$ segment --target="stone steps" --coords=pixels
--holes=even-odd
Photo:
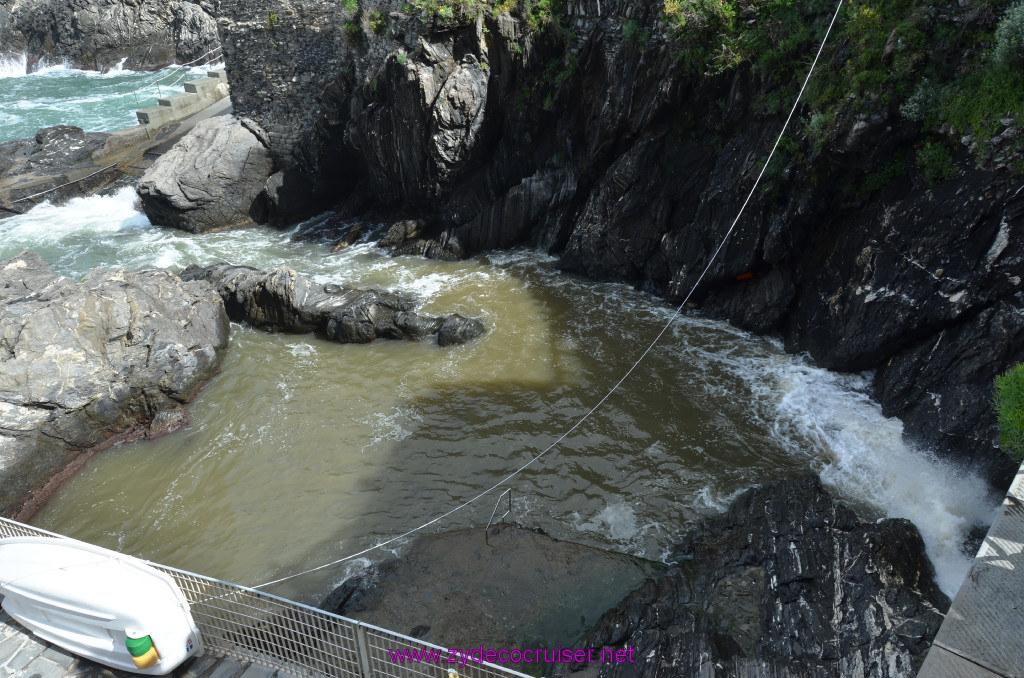
[[[158,99],[158,105],[138,110],[137,115],[140,124],[156,129],[181,120],[197,113],[228,95],[227,73],[222,69],[208,71],[207,77],[184,82],[185,92]]]

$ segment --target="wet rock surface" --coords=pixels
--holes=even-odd
[[[483,334],[486,330],[482,321],[455,315],[439,318],[418,315],[411,300],[395,293],[347,288],[336,284],[321,284],[285,266],[270,273],[249,267],[216,264],[208,267],[189,266],[180,273],[182,280],[202,280],[211,283],[222,297],[229,315],[233,320],[247,322],[258,328],[269,330],[300,333],[319,332],[328,339],[344,343],[366,343],[379,339],[419,340],[436,333],[441,346],[463,343]]]
[[[197,233],[248,226],[266,221],[266,182],[273,172],[273,162],[261,138],[261,131],[252,124],[247,125],[228,116],[221,116],[201,121],[148,169],[137,184],[136,190],[146,215],[153,223]]]
[[[0,219],[27,212],[45,197],[38,193],[46,192],[45,198],[58,201],[94,191],[122,175],[115,167],[104,172],[93,158],[106,148],[112,135],[105,133],[86,133],[80,128],[66,124],[40,129],[34,137],[14,140],[0,144]],[[88,175],[98,171],[84,181],[65,187],[75,177]]]
[[[65,61],[74,68],[105,71],[123,62],[123,68],[136,70],[155,69],[174,63],[190,63],[219,45],[213,2],[194,2],[180,0],[162,2],[155,0],[27,0],[8,4],[8,11],[0,11],[0,43],[3,55],[26,54],[30,73],[42,59],[53,65]]]
[[[379,565],[335,590],[320,606],[324,609],[451,648],[497,648],[570,646],[610,606],[663,568],[659,563],[552,538],[544,534],[510,525],[492,526],[486,541],[483,528],[453,531],[418,538],[401,557]]]
[[[740,495],[723,515],[714,516],[684,537],[670,556],[677,563],[635,591],[601,619],[581,644],[587,648],[635,648],[636,663],[608,663],[556,668],[553,675],[650,676],[807,676],[844,678],[850,676],[904,677],[915,675],[950,603],[938,589],[918,531],[909,521],[896,518],[867,523],[828,494],[815,476],[776,482]]]
[[[115,437],[155,436],[175,430],[187,421],[184,406],[216,371],[228,342],[228,319],[221,299],[207,282],[184,282],[164,270],[138,272],[93,270],[80,282],[53,274],[36,253],[26,253],[0,263],[0,459],[0,512],[9,515],[20,509],[33,492],[73,461],[80,452],[103,444]]]

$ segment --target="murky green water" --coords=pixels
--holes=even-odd
[[[310,336],[268,334],[235,324],[224,368],[191,405],[192,426],[164,439],[120,446],[100,454],[33,521],[42,527],[205,574],[251,586],[354,553],[442,514],[496,482],[557,439],[617,381],[671,314],[659,301],[620,285],[591,283],[558,273],[550,257],[518,250],[455,263],[389,257],[366,243],[334,255],[321,244],[297,241],[291,233],[262,228],[200,236],[153,227],[133,209],[130,189],[115,196],[77,200],[64,207],[40,206],[24,217],[0,222],[0,258],[34,248],[61,273],[79,276],[94,267],[179,267],[222,260],[268,269],[285,264],[325,281],[400,289],[418,297],[425,312],[481,315],[491,329],[484,339],[448,350],[429,343],[382,342],[353,346],[329,343]],[[716,322],[689,317],[680,319],[619,392],[558,448],[514,481],[514,519],[564,538],[659,558],[696,515],[721,508],[740,489],[776,477],[815,469],[841,495],[877,515],[903,515],[920,524],[947,591],[956,587],[968,560],[958,550],[966,529],[988,516],[992,503],[983,481],[945,466],[902,443],[900,422],[883,418],[862,377],[835,375],[782,352],[777,344]],[[274,587],[270,591],[312,602],[353,570],[399,549],[402,544]],[[495,500],[487,497],[430,530],[485,524]]]

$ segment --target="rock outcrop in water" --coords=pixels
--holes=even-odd
[[[601,619],[582,644],[587,647],[635,648],[636,664],[601,664],[599,676],[787,676],[904,678],[915,674],[950,602],[938,589],[918,531],[910,522],[899,518],[866,523],[824,491],[815,476],[789,481],[779,481],[743,493],[723,515],[713,517],[685,537],[672,553],[674,564],[661,577],[647,582]]]
[[[324,609],[447,647],[475,648],[480,646],[496,648],[571,646],[612,605],[647,579],[663,571],[663,565],[636,557],[553,538],[543,533],[511,525],[492,526],[486,540],[481,527],[421,536],[408,546],[400,557],[386,561],[343,583],[319,605]]]
[[[0,3],[0,55],[9,57],[18,54],[26,54],[28,71],[32,72],[41,61],[56,65],[63,61],[75,68],[104,71],[123,63],[124,68],[135,70],[157,69],[173,63],[185,64],[199,58],[219,45],[213,2],[203,2],[146,0],[23,0]]]
[[[11,516],[29,500],[40,501],[45,495],[30,495],[87,450],[117,439],[169,433],[185,423],[184,405],[215,372],[228,343],[229,322],[221,299],[209,284],[201,281],[184,282],[172,274],[156,270],[138,272],[93,270],[81,282],[55,275],[36,253],[24,253],[0,264],[0,513]]]
[[[488,7],[475,16],[397,8],[393,3],[365,0],[356,14],[340,3],[315,0],[264,3],[230,0],[222,5],[221,31],[236,114],[252,117],[268,132],[269,150],[280,168],[276,181],[292,198],[275,205],[277,219],[294,219],[319,205],[338,204],[345,217],[360,218],[370,208],[425,222],[411,251],[446,256],[527,242],[560,254],[563,268],[599,279],[623,280],[678,301],[696,281],[761,168],[830,15],[804,5],[796,25],[764,8],[742,6],[742,24],[765,38],[760,60],[699,51],[717,25],[693,20],[679,38],[659,0],[565,3],[562,17],[547,16],[533,3],[520,3],[507,13]],[[693,300],[705,311],[755,331],[781,334],[789,350],[809,352],[822,366],[841,371],[876,370],[875,391],[887,415],[901,416],[912,436],[1008,481],[1013,465],[994,447],[995,421],[989,406],[992,377],[1024,354],[1024,229],[1024,192],[1012,164],[1021,160],[1017,120],[995,111],[994,138],[923,127],[899,113],[905,94],[874,88],[849,70],[862,61],[881,79],[894,77],[896,61],[915,73],[903,87],[911,91],[928,63],[945,74],[973,67],[962,46],[938,37],[992,29],[1000,11],[973,11],[949,2],[930,15],[914,14],[897,30],[832,41],[816,76],[839,90],[824,108],[803,107],[765,182]],[[914,48],[897,33],[908,25],[938,41],[931,51]],[[269,40],[262,20],[268,10],[281,17]],[[800,47],[791,53],[778,36],[799,34]],[[965,145],[990,149],[980,158],[967,156]]]
[[[137,184],[136,190],[146,215],[154,224],[173,227],[196,233],[235,228],[265,222],[267,212],[265,183],[272,173],[273,163],[262,139],[262,131],[252,124],[247,125],[227,115],[201,121],[148,169]]]
[[[210,282],[220,294],[230,317],[265,330],[300,333],[319,332],[328,339],[344,343],[368,343],[378,339],[396,339],[419,340],[436,333],[439,345],[444,346],[463,343],[483,334],[487,330],[481,320],[455,314],[441,318],[417,315],[411,300],[394,293],[346,288],[335,284],[319,284],[302,274],[285,267],[269,272],[223,263],[206,267],[190,266],[180,273],[182,280],[200,280]]]
[[[94,156],[102,155],[113,135],[105,133],[86,133],[80,128],[65,124],[41,129],[31,138],[13,140],[0,144],[0,219],[26,212],[44,199],[56,201],[96,191],[123,175],[115,166],[105,169],[95,161]],[[79,176],[87,178],[72,185],[65,185]]]

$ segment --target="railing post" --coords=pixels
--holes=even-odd
[[[357,650],[360,668],[363,678],[372,678],[372,674],[370,664],[370,659],[369,646],[367,641],[365,628],[360,624],[355,627],[356,634]]]

